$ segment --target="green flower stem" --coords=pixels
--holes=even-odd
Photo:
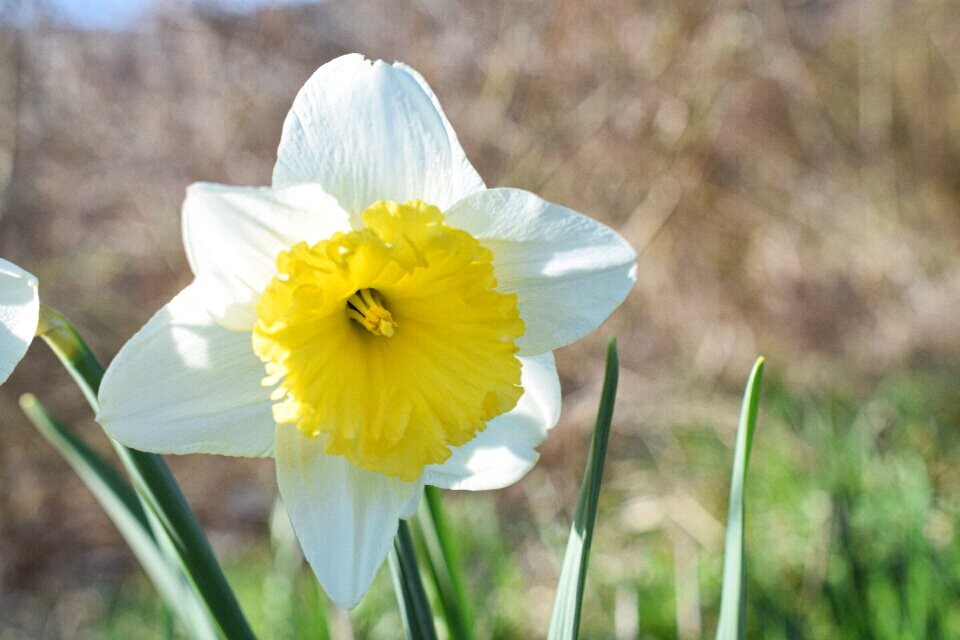
[[[462,640],[472,640],[476,637],[474,630],[474,612],[468,598],[463,576],[462,563],[455,539],[450,529],[443,507],[440,491],[433,486],[425,486],[424,500],[417,517],[418,526],[414,532],[419,533],[418,540],[424,552],[427,565],[442,606],[450,637]]]
[[[130,449],[111,439],[112,444],[146,507],[152,511],[180,560],[184,571],[220,628],[224,637],[231,639],[251,639],[255,638],[202,530],[166,464],[159,456]],[[37,335],[44,339],[80,387],[94,411],[99,411],[97,395],[104,371],[78,332],[62,314],[46,306],[41,306]]]
[[[394,549],[388,556],[395,592],[408,638],[412,640],[436,640],[436,632],[434,627],[432,613],[421,580],[415,551],[408,524],[401,518],[394,544]]]

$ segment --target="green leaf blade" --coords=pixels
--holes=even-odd
[[[388,558],[394,585],[394,589],[407,636],[412,640],[436,640],[436,636],[431,609],[421,580],[413,542],[407,521],[400,519],[394,547]]]
[[[253,633],[203,531],[166,464],[160,456],[131,449],[111,439],[111,443],[128,473],[150,519],[162,525],[154,528],[155,534],[165,536],[158,546],[175,552],[186,576],[218,625],[222,635],[233,640],[256,640]],[[105,371],[75,328],[62,314],[41,304],[37,335],[44,340],[79,386],[96,414],[99,410],[97,395]]]
[[[476,636],[474,628],[475,615],[467,594],[463,573],[462,563],[457,543],[446,517],[440,492],[436,487],[426,486],[423,500],[417,519],[418,527],[414,530],[418,535],[418,541],[424,552],[425,563],[439,598],[444,618],[450,637],[462,640],[473,640]]]
[[[746,609],[744,555],[744,496],[747,471],[758,417],[761,385],[765,360],[760,356],[754,365],[746,386],[737,433],[733,466],[731,478],[728,514],[725,542],[723,579],[720,614],[717,631],[717,640],[742,640],[745,636],[745,613]]]
[[[217,638],[216,626],[186,581],[178,565],[158,546],[151,523],[133,489],[108,463],[61,424],[57,422],[34,396],[26,394],[20,398],[20,405],[24,413],[41,434],[61,455],[93,494],[126,541],[165,602],[169,611],[179,618],[184,629],[189,630],[193,637],[208,639]]]
[[[598,412],[575,516],[565,552],[548,635],[548,640],[571,640],[578,637],[586,576],[607,447],[617,391],[619,367],[615,338],[611,338],[608,345],[604,380]]]

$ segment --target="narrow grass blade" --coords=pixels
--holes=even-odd
[[[597,418],[578,501],[578,505],[568,541],[562,567],[548,635],[548,640],[571,640],[578,637],[584,588],[607,446],[616,396],[618,380],[618,361],[615,338],[611,338],[608,346],[605,376]]]
[[[127,448],[115,441],[110,440],[130,477],[144,505],[162,526],[162,530],[179,559],[184,572],[217,623],[222,634],[229,639],[254,640],[254,636],[200,526],[164,461],[159,456]],[[42,304],[37,335],[42,337],[80,387],[94,411],[98,411],[97,393],[103,376],[103,369],[79,334],[64,316]]]
[[[126,541],[165,602],[168,610],[179,618],[183,628],[190,631],[193,638],[217,638],[216,626],[185,580],[178,563],[171,561],[158,546],[146,514],[132,487],[103,459],[52,417],[33,395],[26,394],[20,397],[20,405],[24,413],[42,435],[54,446],[94,495]]]
[[[717,640],[737,640],[745,638],[745,614],[746,608],[743,549],[744,545],[744,494],[747,470],[759,411],[760,391],[765,358],[761,357],[756,361],[746,386],[737,433],[730,491],[725,543],[723,581],[720,614],[717,632]]]
[[[407,636],[412,640],[437,640],[431,610],[420,578],[416,555],[408,526],[405,520],[400,520],[393,552],[388,556],[396,595]]]
[[[467,597],[460,555],[445,515],[439,490],[431,486],[427,486],[417,519],[419,540],[425,552],[424,556],[439,597],[450,637],[462,640],[472,640],[476,637],[474,630],[474,611]]]

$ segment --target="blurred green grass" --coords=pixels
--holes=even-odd
[[[746,547],[748,591],[747,637],[775,640],[805,638],[952,638],[960,635],[960,548],[955,531],[960,522],[960,472],[954,462],[960,454],[960,390],[941,372],[887,378],[865,398],[792,394],[788,386],[772,377],[765,391],[748,486]],[[722,542],[700,532],[667,504],[646,503],[646,514],[660,512],[660,518],[637,524],[634,504],[647,498],[620,487],[605,489],[596,534],[596,554],[589,573],[582,634],[586,638],[712,638],[719,610]],[[537,557],[555,577],[559,571],[565,531],[560,521],[537,522],[528,512],[524,523],[509,525],[493,494],[443,494],[465,563],[468,592],[478,610],[477,637],[511,639],[544,637],[551,594],[524,576],[526,563]],[[326,617],[337,638],[396,638],[401,623],[387,570],[382,570],[370,594],[353,613],[338,612],[320,591],[295,548],[285,563],[277,563],[276,551],[290,533],[274,534],[272,551],[266,540],[226,568],[257,633],[266,639],[317,637],[317,617]],[[152,638],[168,623],[145,579],[136,579],[117,591],[105,591],[112,604],[100,620],[86,629],[89,637]],[[700,498],[706,515],[722,523],[731,450],[711,424],[693,424],[680,442],[711,491]],[[613,447],[610,462],[647,472],[654,462]]]

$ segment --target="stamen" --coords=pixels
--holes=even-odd
[[[389,310],[386,309],[379,293],[366,287],[354,293],[347,301],[347,314],[349,318],[357,322],[366,329],[375,335],[390,337],[394,334],[394,330],[398,325]]]
[[[367,288],[359,291],[359,293],[364,302],[366,302],[369,307],[382,306],[382,304],[378,304],[378,301],[375,300],[371,289]]]

